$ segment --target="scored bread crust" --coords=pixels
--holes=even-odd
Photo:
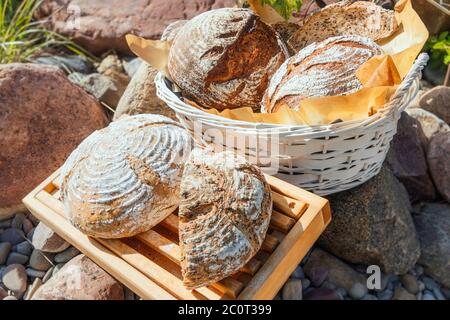
[[[312,14],[304,20],[301,27],[292,35],[288,41],[288,45],[296,52],[314,42],[319,42],[331,37],[346,35],[355,35],[367,37],[375,41],[392,35],[398,28],[398,24],[393,10],[386,9],[371,2],[365,1],[341,1],[327,6],[319,11]]]
[[[180,29],[169,52],[168,69],[172,78],[187,98],[206,108],[215,108],[219,110],[247,107],[258,109],[269,79],[287,57],[287,49],[274,30],[248,9],[230,8],[223,8],[202,13],[189,21]]]
[[[103,238],[114,238],[129,237],[148,230],[171,214],[179,204],[178,194],[182,171],[192,145],[192,138],[178,123],[164,116],[143,114],[134,116],[124,116],[107,127],[92,134],[82,142],[68,158],[61,171],[62,180],[61,193],[65,211],[73,225],[88,235]]]
[[[194,149],[185,167],[181,184],[181,201],[179,209],[179,232],[181,252],[181,265],[184,285],[190,289],[208,285],[218,281],[236,272],[242,267],[258,252],[265,237],[271,217],[272,201],[270,188],[259,168],[249,163],[245,159],[230,152],[225,152],[213,154],[201,149]]]
[[[383,53],[381,47],[368,38],[356,36],[342,36],[330,38],[320,43],[314,43],[305,48],[287,60],[273,76],[266,91],[261,108],[262,113],[272,113],[278,111],[284,104],[297,112],[301,106],[301,100],[311,97],[333,96],[350,94],[362,88],[362,85],[356,76],[356,72],[360,66],[372,57]]]

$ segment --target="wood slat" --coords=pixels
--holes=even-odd
[[[292,227],[295,223],[295,220],[273,209],[271,219],[271,223],[270,225],[273,229],[283,231],[281,232],[287,233]]]
[[[135,236],[140,240],[148,245],[148,246],[157,251],[178,265],[182,264],[181,263],[181,252],[179,246],[155,231],[151,230]],[[218,283],[211,284],[211,286],[224,293],[229,295],[233,298],[236,298],[243,287],[243,284],[238,281],[228,277],[222,280]]]
[[[280,212],[287,215],[293,219],[298,220],[308,207],[306,203],[300,200],[294,199],[282,194],[272,191],[272,198],[274,207]]]

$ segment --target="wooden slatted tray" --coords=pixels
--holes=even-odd
[[[58,170],[22,200],[33,214],[113,276],[144,299],[270,299],[274,297],[331,220],[330,208],[327,200],[271,176],[266,177],[272,189],[274,205],[270,226],[265,240],[260,251],[239,272],[213,285],[190,291],[183,287],[180,264],[180,251],[178,243],[178,217],[176,212],[149,231],[132,238],[120,239],[95,239],[87,236],[72,226],[65,216],[62,203],[59,199],[60,178]]]

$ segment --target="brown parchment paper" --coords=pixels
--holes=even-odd
[[[411,0],[400,0],[395,7],[396,17],[400,25],[396,33],[389,37],[377,42],[386,51],[384,55],[374,57],[361,66],[357,72],[357,76],[363,85],[362,89],[355,93],[345,96],[333,96],[310,98],[302,100],[300,111],[294,111],[287,107],[283,107],[275,113],[270,114],[256,113],[250,108],[239,108],[220,112],[213,108],[207,109],[203,106],[203,110],[212,114],[219,115],[231,119],[251,122],[298,125],[303,124],[309,125],[328,124],[338,120],[342,121],[363,119],[373,114],[387,102],[395,91],[396,87],[407,74],[428,38],[428,31],[411,4]],[[127,35],[126,39],[133,52],[168,77],[167,64],[171,43],[164,41],[147,40],[136,36]],[[252,9],[267,23],[279,22],[283,19],[277,12],[268,6],[252,5]]]

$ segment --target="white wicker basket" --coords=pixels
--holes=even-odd
[[[167,103],[169,107],[175,111],[181,123],[192,132],[197,141],[206,144],[212,144],[221,149],[227,148],[243,153],[254,163],[269,172],[284,180],[320,195],[326,195],[352,188],[366,181],[378,173],[384,160],[397,127],[397,122],[401,113],[418,92],[422,69],[428,60],[427,54],[421,54],[391,99],[380,111],[366,119],[341,122],[336,124],[308,126],[302,125],[283,125],[238,121],[210,114],[183,102],[171,89],[172,85],[162,74],[158,74],[155,80],[158,97]]]

